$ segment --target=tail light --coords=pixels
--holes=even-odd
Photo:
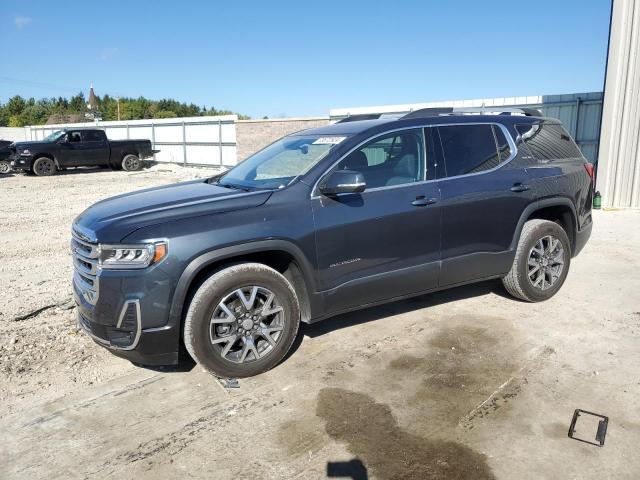
[[[586,162],[585,164],[584,162],[584,167],[587,173],[591,179],[592,183],[595,183],[595,168],[593,164],[591,163]]]

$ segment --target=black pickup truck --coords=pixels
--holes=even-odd
[[[33,173],[39,176],[47,176],[65,168],[87,166],[103,166],[118,170],[135,171],[142,167],[142,160],[151,156],[158,151],[152,149],[150,140],[144,139],[120,140],[115,141],[107,139],[105,132],[99,129],[65,129],[54,132],[40,141],[16,142],[9,147],[11,151],[11,167],[15,170],[20,170]]]

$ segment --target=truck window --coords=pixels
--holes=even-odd
[[[558,124],[544,124],[517,125],[516,128],[519,134],[519,140],[525,144],[532,156],[538,160],[549,160],[558,159],[579,158],[582,156],[580,150],[563,127]]]
[[[438,127],[443,149],[446,167],[446,176],[449,177],[475,173],[491,169],[499,165],[501,161],[496,144],[496,140],[494,136],[492,125],[488,124],[480,125],[457,125]]]
[[[67,136],[68,142],[73,143],[77,143],[81,142],[81,133],[77,131],[73,131],[75,132],[68,132]]]
[[[104,140],[104,134],[100,131],[87,131],[83,132],[83,138],[85,142],[100,142]]]

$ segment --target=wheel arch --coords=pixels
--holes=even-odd
[[[574,204],[569,198],[563,197],[555,197],[536,201],[525,208],[518,222],[510,248],[514,251],[517,247],[523,227],[526,221],[533,219],[541,219],[553,221],[561,225],[569,238],[573,256],[575,255],[576,237],[578,227],[576,210]]]
[[[191,300],[197,289],[212,273],[237,263],[252,262],[264,264],[282,273],[291,283],[298,297],[300,304],[301,318],[302,322],[309,322],[312,315],[312,295],[315,290],[311,266],[302,251],[293,243],[283,240],[266,240],[240,245],[227,247],[203,254],[191,261],[180,276],[173,295],[169,317],[169,324],[182,326],[183,320]]]

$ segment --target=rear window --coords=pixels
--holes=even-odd
[[[574,158],[580,158],[581,154],[580,150],[570,136],[562,126],[557,124],[544,124],[526,125],[518,125],[516,128],[519,134],[519,141],[524,142],[528,148],[532,156],[538,160],[548,160]]]
[[[84,141],[90,142],[93,141],[102,141],[104,138],[104,134],[103,136],[102,132],[96,131],[85,131],[84,133],[83,131]]]
[[[485,171],[498,166],[501,162],[492,125],[484,124],[482,125],[457,125],[438,127],[440,135],[446,166],[446,176],[449,177]]]

